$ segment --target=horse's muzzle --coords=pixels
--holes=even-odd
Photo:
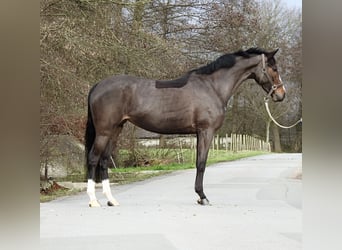
[[[275,92],[275,93],[272,94],[272,100],[275,102],[280,102],[284,100],[285,96],[285,92],[284,92],[280,94]]]

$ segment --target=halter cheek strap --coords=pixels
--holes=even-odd
[[[265,98],[265,100],[268,100],[271,96],[272,94],[275,90],[283,85],[283,83],[277,84],[273,83],[273,81],[269,75],[266,70],[266,64],[265,55],[263,54],[261,54],[262,58],[262,71],[266,76],[269,82],[272,83],[272,87],[269,92]]]

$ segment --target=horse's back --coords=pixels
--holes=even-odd
[[[139,84],[152,84],[153,82],[153,80],[146,79],[133,76],[129,75],[114,75],[110,77],[103,80],[98,83],[99,86],[97,87],[102,87],[105,89],[103,90],[110,88],[108,89],[119,88],[127,87]]]
[[[93,91],[92,96],[92,100],[96,100],[100,98],[103,98],[107,96],[112,96],[116,98],[119,98],[121,94],[122,95],[127,94],[138,87],[140,85],[142,88],[153,84],[153,81],[151,80],[140,78],[128,75],[114,75],[103,80],[98,83]]]

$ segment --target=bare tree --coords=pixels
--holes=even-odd
[[[203,51],[222,52],[238,50],[244,47],[258,46],[269,50],[277,48],[280,48],[277,57],[280,72],[287,88],[287,97],[284,103],[278,104],[270,104],[275,117],[287,124],[301,116],[301,51],[301,14],[298,10],[288,9],[278,0],[256,3],[256,1],[241,1],[237,0],[232,3],[224,1],[216,1],[212,6],[205,23],[205,28],[202,33]],[[221,133],[229,132],[250,133],[257,134],[269,140],[271,131],[274,147],[276,151],[281,151],[281,135],[283,130],[278,131],[278,127],[272,126],[272,122],[266,113],[263,101],[264,92],[259,88],[250,84],[245,84],[236,92],[229,103],[228,110],[228,118],[225,122],[230,123],[223,126]],[[298,132],[298,138],[294,138],[297,142],[301,141],[301,133]],[[300,126],[292,130],[300,130]]]
[[[90,1],[66,0],[42,0],[40,6],[41,24],[40,28],[41,70],[41,132],[42,142],[45,135],[56,134],[72,134],[82,141],[86,110],[86,97],[90,87],[98,81],[111,75],[123,73],[158,79],[168,79],[177,77],[193,67],[197,67],[214,59],[220,54],[256,46],[268,49],[280,48],[278,65],[284,80],[288,86],[288,98],[296,97],[297,99],[283,105],[272,105],[271,110],[282,122],[291,121],[295,113],[301,114],[301,47],[301,12],[284,8],[279,0],[271,1],[266,3],[254,0],[217,0],[211,1],[199,0],[136,0],[132,1],[120,0]],[[246,84],[235,94],[228,107],[228,116],[221,132],[245,132],[265,136],[268,120],[262,111],[252,107],[259,107],[250,101],[257,98],[254,93],[263,93]],[[297,127],[289,136],[301,135],[301,128]],[[286,134],[280,129],[279,138]],[[43,148],[41,152],[48,152],[47,148]],[[301,143],[299,136],[296,143]],[[277,137],[275,132],[272,138]]]

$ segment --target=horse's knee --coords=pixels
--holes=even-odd
[[[204,173],[205,171],[205,166],[206,168],[205,163],[206,162],[199,162],[201,163],[197,164],[196,168],[198,173]]]

